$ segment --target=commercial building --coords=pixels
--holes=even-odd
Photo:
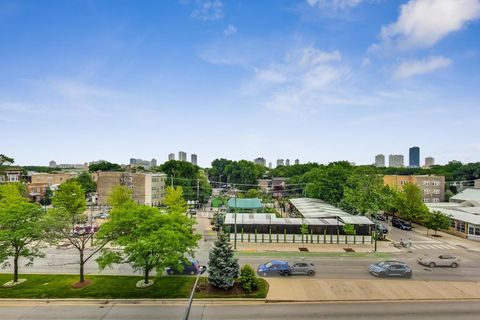
[[[97,183],[97,190],[98,198],[97,203],[100,205],[106,205],[110,193],[115,186],[124,185],[133,191],[132,199],[139,204],[144,204],[150,206],[157,206],[163,203],[165,192],[165,186],[166,174],[162,173],[142,173],[120,172],[98,172],[94,174],[94,179]]]
[[[178,154],[178,160],[181,161],[187,161],[187,153],[182,151],[181,150]]]
[[[266,161],[263,157],[259,157],[259,158],[254,159],[254,163],[265,167],[266,165]]]
[[[389,167],[404,167],[404,156],[402,155],[395,155],[391,154],[390,156],[389,154]]]
[[[468,188],[458,193],[450,198],[449,201],[452,203],[462,203],[467,201],[474,202],[479,202],[480,204],[480,189],[479,187],[475,187],[473,188]]]
[[[174,153],[170,153],[168,156],[168,160],[171,161],[171,160],[175,160],[175,154]]]
[[[417,185],[421,189],[423,196],[423,201],[426,203],[436,203],[443,202],[445,197],[445,176],[421,175],[385,175],[384,178],[384,184],[394,188],[402,188],[405,184],[409,183]]]
[[[420,167],[420,148],[416,146],[415,147],[411,147],[409,150],[409,167],[417,168]]]
[[[426,168],[430,168],[430,167],[435,165],[435,161],[433,157],[426,157],[425,160],[425,166]]]
[[[385,156],[383,154],[379,154],[375,156],[375,166],[378,167],[385,167]]]
[[[276,164],[277,167],[285,165],[284,164],[284,160],[282,159],[277,159],[277,166]]]
[[[197,165],[197,155],[195,154],[191,154],[191,164],[196,165]]]

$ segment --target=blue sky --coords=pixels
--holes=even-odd
[[[289,0],[236,1],[218,0],[137,1],[26,1],[0,0],[0,152],[14,157],[19,164],[78,163],[100,159],[126,163],[132,157],[165,161],[168,153],[182,151],[198,154],[200,165],[207,166],[214,158],[249,159],[261,156],[274,163],[278,157],[325,163],[338,160],[347,160],[362,164],[372,163],[376,154],[407,154],[409,146],[421,146],[421,157],[434,156],[439,164],[454,159],[466,162],[480,161],[480,0]]]

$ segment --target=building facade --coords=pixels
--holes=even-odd
[[[404,167],[404,156],[402,155],[391,155],[393,154],[389,155],[389,167]]]
[[[195,154],[191,154],[191,162],[193,165],[197,165],[197,155]]]
[[[178,155],[178,160],[181,161],[187,161],[187,154],[186,152],[180,151]]]
[[[409,167],[417,168],[420,167],[420,148],[416,146],[409,148]]]
[[[300,160],[299,159],[295,159],[295,165],[299,165],[300,164]]]
[[[65,172],[54,172],[52,173],[33,173],[30,177],[30,181],[27,185],[28,192],[30,200],[36,202],[40,202],[45,196],[48,188],[54,188],[70,179],[74,178],[77,174]]]
[[[385,156],[383,154],[379,154],[375,156],[375,166],[378,167],[385,167]]]
[[[175,160],[175,154],[174,153],[170,153],[168,156],[168,160],[171,161],[171,160]]]
[[[430,167],[435,165],[435,161],[433,157],[426,157],[425,160],[425,166],[426,168],[430,168]]]
[[[266,161],[263,157],[259,157],[259,158],[254,159],[254,163],[262,166],[266,167]]]
[[[106,205],[110,193],[114,187],[120,185],[125,186],[132,190],[132,199],[139,204],[142,204],[150,206],[157,206],[162,204],[165,196],[165,186],[166,174],[162,173],[142,173],[120,172],[97,172],[94,176],[95,180],[97,183],[97,190],[98,198],[97,203],[100,205]]]
[[[384,178],[384,184],[396,189],[402,188],[405,184],[409,183],[417,185],[421,189],[423,196],[423,201],[426,203],[436,203],[443,202],[445,198],[445,176],[421,175],[385,175]]]
[[[284,164],[284,160],[282,159],[277,159],[277,168],[279,166],[283,166]]]
[[[288,166],[290,166],[290,159],[286,159],[285,161],[285,165]]]

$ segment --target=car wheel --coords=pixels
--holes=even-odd
[[[315,272],[313,270],[309,270],[307,273],[308,276],[314,276]]]
[[[195,275],[196,274],[195,271],[191,270],[193,271],[190,271],[191,276],[192,275]]]
[[[282,275],[286,277],[290,276],[290,271],[284,271]]]
[[[168,270],[167,273],[169,275],[173,275],[173,271],[172,270]]]
[[[378,277],[381,277],[382,278],[386,276],[386,273],[384,272],[380,272],[379,274],[378,272]]]
[[[407,278],[411,278],[412,276],[412,272],[408,272],[410,273],[406,273],[405,276]]]
[[[430,268],[435,268],[436,266],[437,265],[433,262],[430,262],[429,265]]]
[[[264,271],[263,276],[267,276],[267,272],[266,274]]]
[[[452,268],[454,268],[458,267],[458,264],[455,262],[454,261],[451,265]]]

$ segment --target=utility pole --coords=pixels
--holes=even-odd
[[[235,209],[234,216],[234,231],[235,235],[234,242],[234,250],[236,250],[237,234],[237,209],[236,205],[237,201],[237,197],[235,189],[235,184],[234,186],[234,211]]]
[[[199,199],[199,179],[197,179],[197,207],[199,207],[199,202],[200,204]]]
[[[207,267],[205,266],[201,266],[199,271],[197,274],[196,280],[192,289],[189,300],[187,308],[183,319],[186,320],[190,319],[189,318],[190,311],[196,287],[198,283],[200,275],[202,275],[207,269]]]

